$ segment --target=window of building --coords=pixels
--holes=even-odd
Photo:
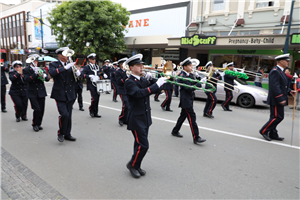
[[[17,28],[18,26],[19,28],[19,15],[16,15]]]
[[[51,29],[51,35],[54,35],[54,31],[55,30]]]
[[[249,31],[240,31],[240,34],[238,35],[249,35],[250,34]]]
[[[281,29],[273,29],[273,34],[281,34]]]
[[[11,17],[9,17],[8,20],[9,23],[8,24],[9,28],[11,28]]]
[[[274,5],[274,1],[260,0],[256,0],[256,8],[265,7],[270,7]]]
[[[228,36],[229,32],[230,31],[222,31],[221,33],[220,31],[220,36]],[[231,36],[238,35],[238,31],[232,31],[230,35]]]
[[[260,34],[260,31],[258,30],[254,31],[250,31],[250,35],[256,35]]]
[[[28,42],[32,42],[32,35],[28,35]]]
[[[217,36],[218,34],[218,32],[207,32],[205,33],[204,34],[204,35],[209,36]]]
[[[212,11],[224,10],[225,8],[225,0],[214,0],[212,6]]]
[[[290,34],[295,33],[299,33],[299,29],[290,29]]]
[[[23,26],[23,14],[20,14],[20,18],[21,26]]]

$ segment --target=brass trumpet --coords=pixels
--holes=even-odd
[[[75,52],[73,52],[75,51],[71,49],[67,49],[63,51],[62,54],[64,56],[68,57],[70,63],[73,63],[73,61],[71,57],[73,56]],[[78,82],[76,81],[80,78],[76,76],[77,67],[75,65],[75,63],[72,67],[72,69],[75,81]]]

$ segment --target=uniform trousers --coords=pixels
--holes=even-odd
[[[70,136],[72,123],[72,111],[75,100],[69,101],[60,101],[56,100],[57,108],[60,115],[59,118],[59,126],[58,135]]]
[[[33,111],[33,115],[32,126],[40,126],[42,124],[43,114],[44,116],[45,102],[45,97],[41,97],[43,98],[29,98],[31,104],[31,108],[35,111]]]
[[[155,94],[154,99],[158,99],[159,95],[161,94],[161,90],[159,90],[159,92]]]
[[[174,88],[175,96],[178,97],[179,93],[179,86],[175,84]]]
[[[116,100],[117,98],[117,90],[116,83],[112,82],[111,83],[113,91],[113,100]]]
[[[28,104],[28,97],[19,95],[11,95],[11,98],[14,104],[15,112],[15,117],[18,118],[23,117],[21,118],[26,117]]]
[[[120,94],[120,97],[122,101],[122,107],[121,114],[119,116],[119,120],[123,122],[123,123],[127,123],[127,119],[129,104],[128,99],[126,95]]]
[[[225,90],[226,95],[226,99],[225,100],[222,104],[222,107],[223,105],[226,109],[230,109],[229,108],[230,103],[233,98],[233,94],[232,91],[228,90]]]
[[[171,103],[173,90],[171,89],[165,89],[164,92],[165,90],[166,98],[161,105],[161,107],[166,107],[166,109],[170,109],[170,105]]]
[[[98,115],[98,107],[100,96],[100,95],[97,91],[96,87],[94,87],[91,91],[90,89],[91,97],[91,106],[90,104],[89,109],[90,113],[92,113],[96,115],[97,113]]]
[[[79,89],[75,89],[75,94],[77,97],[77,101],[80,109],[81,108],[83,107],[82,89],[80,87]]]
[[[178,133],[181,128],[182,125],[186,118],[187,118],[190,126],[194,141],[195,140],[199,138],[199,133],[198,126],[196,122],[196,115],[194,111],[193,107],[189,107],[191,108],[182,108],[181,111],[180,115],[175,126],[172,131],[174,133]]]
[[[270,118],[268,122],[261,128],[260,133],[263,134],[268,134],[269,132],[269,137],[272,138],[277,138],[278,136],[277,132],[278,132],[276,128],[279,123],[284,119],[284,106],[280,105],[274,106],[275,105],[270,105]]]
[[[205,113],[203,114],[207,114],[212,115],[214,109],[217,103],[217,98],[215,94],[215,92],[206,92],[207,98],[206,104],[203,112]]]
[[[6,96],[5,98],[6,94],[6,85],[2,85],[1,88],[1,108],[2,110],[6,109]]]
[[[135,169],[139,169],[141,167],[141,163],[149,148],[148,135],[149,127],[141,130],[132,130],[132,133],[135,140],[134,145],[134,152],[130,161],[131,166],[135,168]]]

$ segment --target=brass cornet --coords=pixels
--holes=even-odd
[[[70,63],[73,63],[73,61],[71,57],[73,56],[75,52],[73,52],[75,51],[71,49],[67,49],[63,51],[62,54],[64,56],[68,57]],[[78,70],[76,66],[75,67],[75,63],[72,67],[72,69],[75,81],[76,81],[76,83],[79,78],[76,74],[77,69]]]

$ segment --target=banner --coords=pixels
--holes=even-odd
[[[41,40],[41,35],[42,33],[41,28],[41,24],[39,20],[41,19],[38,18],[34,18],[34,22],[35,36],[36,41],[37,40]]]

